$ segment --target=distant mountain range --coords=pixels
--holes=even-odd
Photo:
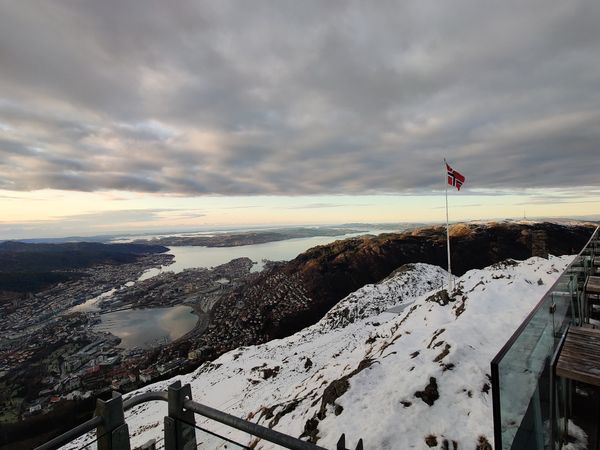
[[[385,223],[381,224],[371,223],[354,223],[350,224],[303,226],[255,227],[228,229],[217,228],[213,230],[197,230],[175,231],[145,232],[122,234],[106,235],[36,238],[18,239],[19,242],[30,243],[62,243],[85,242],[96,242],[109,243],[116,240],[120,242],[125,240],[156,243],[159,239],[206,237],[215,234],[225,236],[238,236],[255,235],[259,237],[263,235],[267,236],[274,232],[272,236],[279,240],[292,238],[322,236],[334,236],[371,229],[386,230],[400,230],[422,225],[417,223]],[[178,245],[206,245],[202,244],[175,244]]]
[[[365,229],[318,227],[299,227],[295,228],[284,228],[272,230],[259,230],[239,232],[228,232],[211,235],[171,236],[157,237],[150,239],[137,239],[132,242],[139,244],[156,244],[168,246],[194,246],[217,247],[230,247],[259,244],[286,240],[290,239],[323,236],[342,236],[348,234],[367,232],[369,229]]]

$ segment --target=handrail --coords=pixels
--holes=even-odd
[[[102,425],[103,421],[102,417],[96,416],[91,419],[75,427],[36,448],[35,450],[50,450],[58,448],[79,437],[87,433],[92,431]]]
[[[147,392],[133,396],[123,401],[123,410],[126,411],[140,404],[150,401],[168,401],[168,395],[167,391],[151,391]]]
[[[35,450],[49,450],[58,448],[79,437],[94,430],[103,424],[103,418],[100,416],[95,416],[74,428],[69,430],[36,448]],[[134,396],[128,399],[123,402],[123,410],[126,411],[140,404],[150,401],[168,401],[168,393],[165,391],[153,391]]]
[[[184,410],[192,412],[239,430],[292,450],[327,450],[324,448],[316,445],[271,429],[242,419],[194,401],[189,398],[183,402]],[[96,416],[91,419],[70,430],[36,448],[35,450],[51,450],[56,449],[97,428],[106,425],[102,416]],[[121,403],[123,411],[127,411],[138,405],[151,401],[164,401],[169,402],[169,391],[150,391],[129,398]],[[186,423],[182,418],[177,418],[179,422]],[[177,388],[176,384],[168,389]]]
[[[184,408],[193,412],[227,425],[242,431],[267,440],[273,443],[284,446],[289,449],[294,450],[327,450],[324,448],[301,440],[260,425],[242,419],[188,399],[184,401]]]

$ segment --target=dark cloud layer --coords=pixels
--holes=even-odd
[[[0,0],[0,188],[14,190],[52,188],[90,191],[106,189],[194,194],[292,194],[412,192],[440,188],[444,156],[467,176],[467,186],[487,189],[595,186],[600,168],[600,60],[599,1],[550,2],[545,1],[367,2],[248,2],[67,1],[41,2]]]

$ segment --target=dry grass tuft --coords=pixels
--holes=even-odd
[[[469,236],[472,234],[472,230],[468,225],[464,224],[454,224],[449,227],[449,233],[451,237],[462,237]]]

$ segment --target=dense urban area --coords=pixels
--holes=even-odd
[[[64,401],[84,399],[97,396],[112,390],[127,392],[153,380],[189,369],[199,363],[200,352],[194,349],[193,343],[208,326],[211,309],[222,296],[228,294],[248,276],[253,263],[249,258],[240,258],[211,269],[187,269],[180,273],[166,272],[142,281],[138,281],[145,270],[172,262],[172,254],[151,254],[127,264],[101,264],[77,271],[86,275],[78,279],[60,283],[36,293],[28,293],[7,299],[0,303],[0,329],[4,330],[0,343],[0,422],[9,422],[49,413]],[[117,336],[96,329],[103,314],[134,308],[161,308],[176,305],[189,305],[198,317],[195,328],[174,342],[156,342],[149,346],[123,349]],[[79,308],[83,304],[92,304],[91,308]]]

